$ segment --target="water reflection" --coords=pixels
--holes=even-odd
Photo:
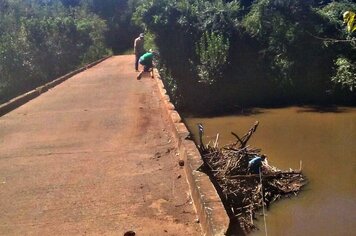
[[[297,112],[310,112],[327,113],[339,113],[352,112],[352,109],[348,108],[340,107],[333,107],[335,106],[329,107],[323,107],[313,106],[310,106],[306,107],[302,107],[297,109]]]
[[[284,200],[274,204],[268,212],[267,221],[269,235],[354,235],[356,228],[356,217],[354,213],[356,209],[356,131],[356,109],[348,108],[330,108],[326,109],[306,107],[299,108],[269,109],[255,109],[256,112],[231,116],[203,118],[187,118],[186,122],[196,138],[196,123],[202,123],[205,127],[206,140],[213,140],[217,132],[220,134],[219,144],[231,142],[235,138],[229,133],[232,131],[242,136],[252,125],[256,120],[260,121],[260,125],[256,133],[249,142],[251,146],[262,148],[262,152],[269,156],[269,163],[283,169],[293,168],[298,170],[300,160],[303,160],[303,171],[311,182],[297,198],[290,200]],[[260,225],[261,230],[253,235],[264,235],[262,224]],[[259,219],[261,224],[263,219]]]

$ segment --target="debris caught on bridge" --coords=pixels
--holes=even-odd
[[[232,132],[232,135],[236,137],[236,142],[224,146],[220,148],[218,144],[219,135],[217,135],[216,140],[211,144],[204,145],[202,140],[203,128],[201,124],[199,124],[200,143],[199,148],[206,166],[218,189],[232,220],[237,220],[243,232],[247,234],[258,228],[254,223],[257,214],[260,214],[262,209],[268,208],[271,203],[283,197],[290,197],[298,194],[302,187],[306,184],[306,180],[302,173],[301,166],[299,170],[295,170],[283,171],[265,162],[261,168],[260,174],[253,174],[249,173],[248,168],[249,161],[254,157],[262,155],[260,149],[251,147],[247,144],[253,134],[257,129],[259,123],[257,121],[241,139],[238,135]]]

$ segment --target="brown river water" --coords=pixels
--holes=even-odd
[[[255,109],[251,112],[243,115],[236,115],[206,118],[186,118],[185,122],[193,134],[197,138],[196,123],[202,123],[205,128],[205,143],[210,140],[214,140],[217,133],[220,135],[219,146],[236,140],[230,133],[232,131],[241,136],[246,133],[256,120],[260,122],[257,132],[253,135],[248,144],[251,146],[261,148],[263,153],[267,154],[269,164],[282,169],[298,169],[302,159],[302,169],[309,182],[299,195],[290,199],[282,200],[274,203],[267,212],[266,217],[268,235],[317,236],[356,235],[356,108],[340,108],[325,110],[306,108],[293,107],[278,109]],[[258,226],[260,230],[250,235],[265,235],[262,215],[258,220]]]

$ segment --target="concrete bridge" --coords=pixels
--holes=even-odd
[[[167,111],[167,99],[157,77],[153,80],[149,76],[137,81],[133,66],[134,56],[119,56],[112,57],[89,69],[74,75],[64,82],[8,113],[0,117],[0,235],[121,235],[130,230],[135,231],[137,235],[222,235],[227,228],[228,219],[220,201],[207,176],[195,170],[202,163],[192,142],[184,139],[187,131],[177,132],[182,126],[175,111]],[[179,160],[185,160],[185,167],[179,166]]]

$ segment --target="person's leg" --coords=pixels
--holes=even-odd
[[[152,69],[153,68],[152,64],[148,64],[148,65],[145,63],[140,61],[139,63],[143,66],[143,70],[141,71],[137,77],[138,80],[141,79],[142,74],[145,72],[150,72],[152,78],[153,78],[153,74]]]
[[[140,80],[144,72],[147,72],[147,66],[143,64],[140,62],[140,64],[144,67],[142,71],[138,74],[137,79],[138,80]]]
[[[144,72],[144,70],[143,70],[138,74],[137,79],[138,80],[140,80],[142,76],[142,75]]]
[[[153,73],[153,64],[151,63],[147,65],[145,69],[149,72],[150,72],[151,79],[152,78],[154,78]]]
[[[135,54],[135,70],[138,71],[139,60],[140,56],[139,54]]]
[[[151,78],[154,78],[153,70],[152,66],[149,70],[150,72]]]
[[[138,73],[137,80],[141,79],[143,73],[147,71],[147,67],[144,62],[139,61],[139,65],[140,63],[143,67],[143,69],[139,74]]]

